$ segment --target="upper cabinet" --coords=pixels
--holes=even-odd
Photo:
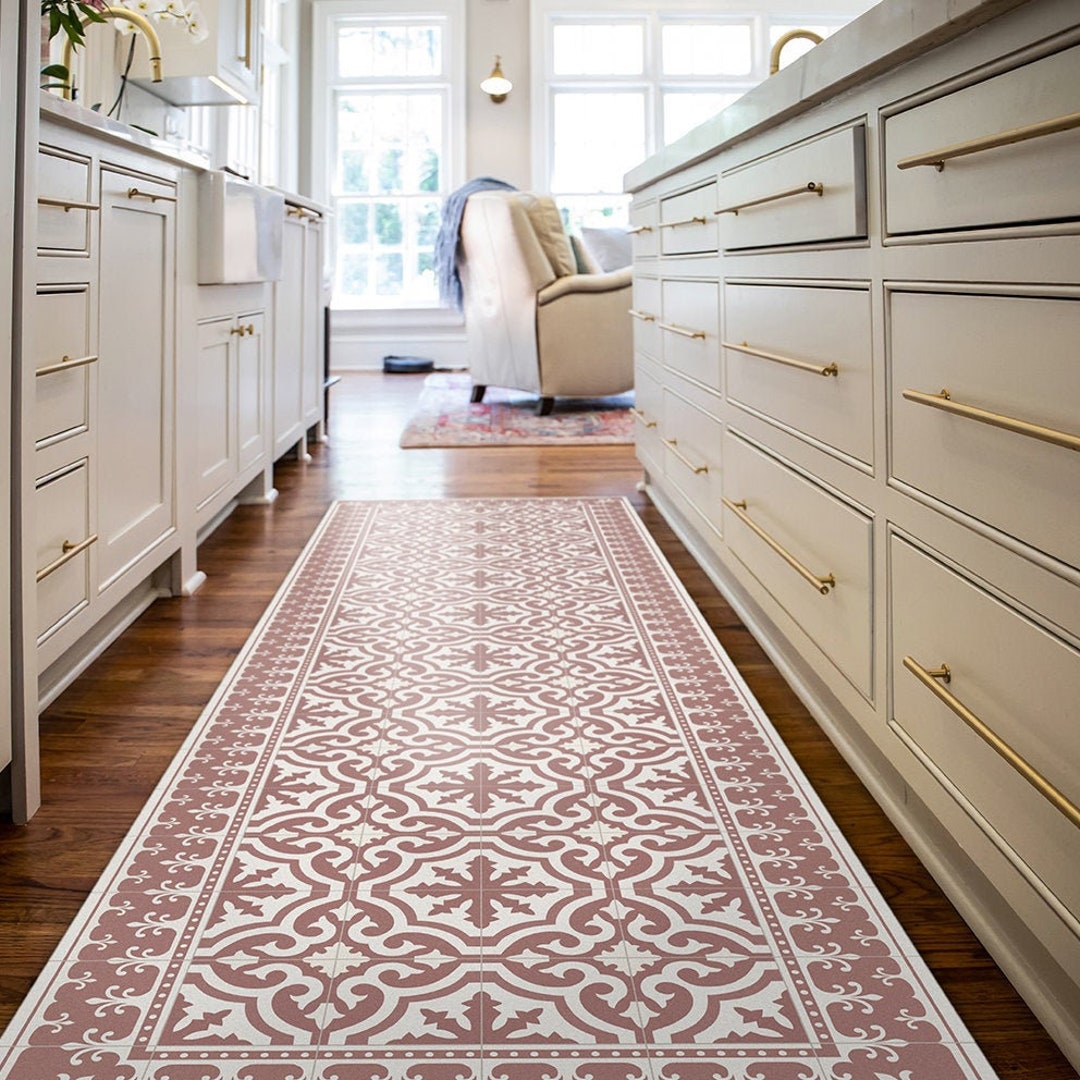
[[[162,38],[162,80],[151,82],[149,65],[144,50],[137,50],[132,79],[148,91],[176,106],[249,104],[257,102],[259,93],[258,73],[260,66],[260,0],[200,0],[207,35],[184,33],[181,27],[168,27]]]

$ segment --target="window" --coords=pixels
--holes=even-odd
[[[729,105],[767,75],[770,45],[791,26],[789,8],[778,7],[775,20],[768,15],[768,3],[738,9],[713,2],[670,0],[660,7],[633,0],[593,0],[590,12],[571,0],[540,0],[534,5],[533,39],[541,44],[534,60],[535,187],[552,191],[569,226],[625,223],[629,198],[622,194],[624,174],[660,148],[676,140]],[[803,25],[825,36],[847,20],[841,17],[811,16]],[[785,63],[800,53],[797,41],[784,54]]]
[[[391,308],[437,306],[439,302],[434,275],[434,246],[443,198],[459,184],[460,158],[455,142],[461,132],[458,42],[461,24],[460,1],[407,5],[390,14],[384,4],[368,4],[354,0],[317,3],[323,33],[316,40],[322,56],[325,145],[323,188],[334,211],[334,306]]]

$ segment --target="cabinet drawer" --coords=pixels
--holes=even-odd
[[[92,351],[91,296],[88,284],[39,288],[35,297],[35,386],[34,429],[35,447],[41,448],[88,431],[90,423],[90,391],[92,372],[98,356]]]
[[[1080,366],[1076,362],[1076,343],[1080,338],[1080,300],[1017,296],[942,294],[895,291],[889,294],[892,397],[892,470],[896,479],[1073,565],[1080,566]],[[1045,430],[1072,438],[1072,448],[1034,437]],[[1036,424],[1036,429],[1011,430],[994,425],[999,422]],[[949,401],[939,395],[947,389]]]
[[[988,824],[1020,858],[1013,862],[1029,880],[1040,881],[1072,912],[1080,915],[1080,876],[1077,872],[1077,827],[982,738],[903,661],[906,656],[927,671],[947,667],[950,677],[926,680],[961,704],[1040,776],[1074,804],[1080,803],[1080,743],[1074,721],[1080,693],[1080,653],[1006,604],[905,541],[894,536],[890,547],[893,699],[890,725],[921,752],[955,789],[954,794]]]
[[[635,365],[635,440],[637,456],[647,470],[658,473],[662,471],[663,451],[660,430],[663,406],[663,389],[650,364],[638,359]]]
[[[885,128],[886,228],[890,235],[1076,219],[1080,216],[1075,179],[1080,169],[1080,129],[1053,131],[1055,121],[1076,113],[1080,99],[1080,45],[887,118]],[[994,146],[1002,135],[1026,138]],[[951,158],[963,143],[967,152]]]
[[[663,419],[660,427],[664,448],[664,474],[681,492],[697,512],[718,534],[722,535],[722,491],[721,454],[722,450],[721,425],[718,419],[666,387],[663,392]]]
[[[869,290],[812,286],[726,283],[724,288],[726,390],[730,401],[865,463],[873,462],[873,383]]]
[[[857,690],[870,700],[872,696],[872,580],[873,521],[868,515],[729,431],[724,448],[725,536],[731,550]]]
[[[36,537],[37,604],[38,619],[37,626],[39,644],[90,602],[89,548],[96,539],[89,531],[89,464],[84,459],[37,482],[34,498]]]
[[[660,248],[663,255],[696,254],[717,252],[717,226],[714,212],[716,208],[716,183],[713,181],[695,189],[662,199],[660,205]]]
[[[723,174],[719,197],[720,240],[725,250],[866,238],[867,234],[865,147],[865,125],[856,125],[802,143]]]
[[[43,144],[38,149],[38,250],[44,253],[89,254],[91,214],[99,210],[96,201],[92,201],[92,174],[89,158]]]
[[[662,315],[657,325],[661,335],[661,350],[664,363],[674,370],[715,390],[721,389],[721,372],[719,338],[719,284],[713,281],[666,280],[661,283]]]
[[[657,279],[635,276],[633,284],[633,307],[631,311],[635,352],[659,359],[660,353],[660,332],[657,326],[661,311],[661,295],[660,284]]]
[[[629,212],[629,231],[632,237],[632,249],[634,259],[649,258],[656,256],[658,252],[658,204],[655,200],[645,203],[633,203]]]

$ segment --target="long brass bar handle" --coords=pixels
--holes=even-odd
[[[59,362],[36,369],[35,376],[40,377],[54,373],[70,370],[97,362],[99,358],[96,354],[75,358],[65,355]]]
[[[75,209],[89,211],[96,211],[100,210],[100,205],[98,204],[45,196],[38,196],[37,201],[39,205],[49,206],[62,208],[66,212]]]
[[[944,389],[937,395],[909,389],[905,389],[901,395],[911,402],[936,408],[950,413],[1075,451],[1080,451],[1080,436],[1039,425],[958,402],[953,401],[948,390]]]
[[[650,421],[642,410],[635,406],[630,409],[631,414],[642,423],[645,428],[650,429],[655,429],[658,425],[658,421],[654,420]]]
[[[677,440],[673,438],[671,439],[663,439],[664,444],[671,450],[675,457],[690,469],[696,475],[708,474],[709,470],[708,465],[696,465],[685,456],[678,448]]]
[[[835,577],[831,573],[825,576],[816,575],[751,519],[746,512],[747,504],[745,500],[736,502],[724,497],[721,502],[730,510],[793,569],[822,595],[827,595],[836,584]]]
[[[653,231],[653,226],[649,225],[638,225],[627,229],[626,231],[628,235],[635,235]]]
[[[62,555],[36,572],[36,582],[39,583],[90,547],[98,538],[97,534],[93,534],[77,544],[65,540],[62,546]]]
[[[824,376],[835,376],[839,375],[839,369],[835,362],[823,366],[750,347],[746,342],[736,343],[721,341],[722,346],[729,349],[798,369]]]
[[[656,316],[636,309],[630,309],[629,314],[634,318],[644,322],[656,322]]]
[[[136,187],[132,187],[127,190],[126,195],[128,199],[143,198],[155,202],[160,201],[174,203],[178,201],[177,197],[142,191]]]
[[[666,222],[661,222],[659,228],[663,229],[668,228],[674,228],[689,225],[698,224],[703,225],[707,222],[705,216],[694,216],[690,218]]]
[[[676,325],[657,321],[657,326],[662,329],[681,336],[693,339],[706,339],[707,335],[705,331],[698,331]]]
[[[300,218],[303,220],[316,220],[320,219],[322,215],[316,212],[303,207],[292,205],[288,205],[286,209],[286,215]]]
[[[714,214],[719,215],[729,213],[737,215],[740,210],[806,194],[815,194],[822,197],[825,190],[823,182],[811,181],[802,185],[753,200],[723,208],[715,210]]]
[[[936,680],[949,673],[946,665],[936,671],[926,669],[910,656],[903,656],[903,665],[910,672],[945,705],[951,710],[1074,825],[1080,828],[1080,808],[1041,774],[954,695]]]
[[[897,168],[902,170],[931,165],[939,172],[943,171],[947,161],[988,150],[1074,129],[1080,126],[1080,111],[995,134],[966,141],[924,154],[914,155],[897,161]]]

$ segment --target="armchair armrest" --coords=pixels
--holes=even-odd
[[[628,267],[611,272],[594,274],[574,274],[561,277],[540,288],[537,293],[537,305],[543,306],[565,295],[584,293],[604,293],[630,287],[632,283],[632,269]]]

